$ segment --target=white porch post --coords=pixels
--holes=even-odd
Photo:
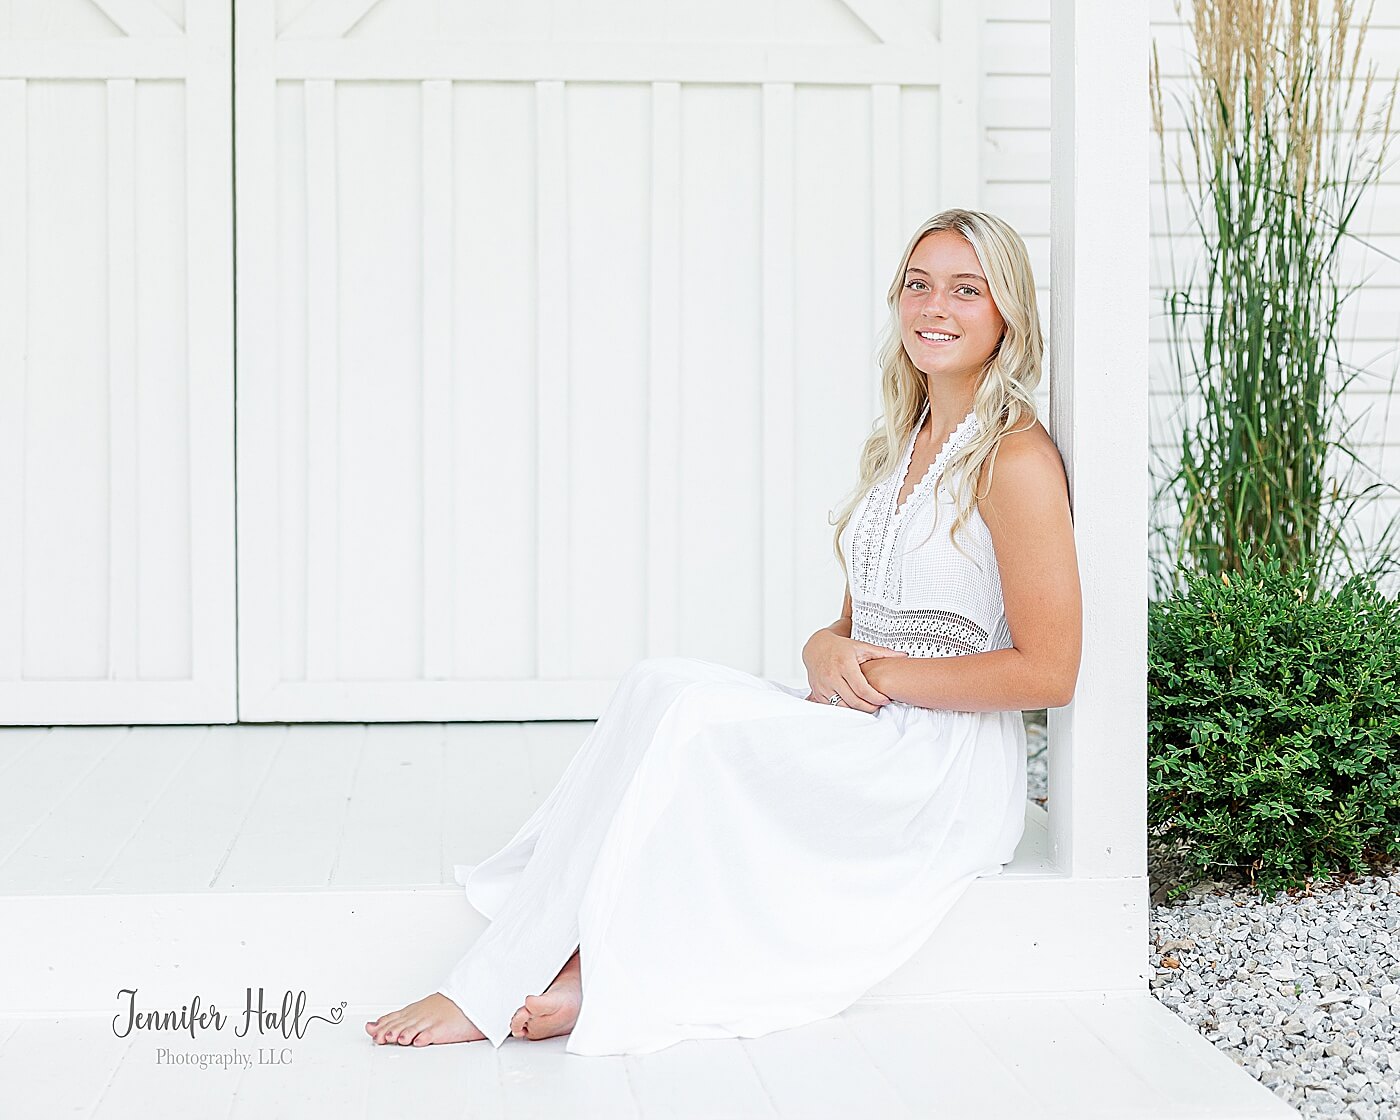
[[[1051,860],[1072,879],[1141,879],[1142,905],[1146,909],[1146,646],[1148,477],[1149,117],[1147,78],[1150,39],[1148,0],[1053,0],[1051,24],[1051,196],[1050,431],[1062,452],[1070,483],[1084,604],[1083,659],[1074,702],[1049,714],[1049,815]],[[1139,937],[1145,921],[1143,914],[1102,914],[1101,938]],[[1123,890],[1094,896],[1124,899]]]

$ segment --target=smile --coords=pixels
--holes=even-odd
[[[944,332],[929,332],[917,331],[918,336],[927,343],[933,345],[937,345],[949,343],[956,341],[959,336],[951,335]]]

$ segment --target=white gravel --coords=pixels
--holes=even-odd
[[[1305,1117],[1347,1117],[1362,1120],[1400,1120],[1400,872],[1338,884],[1313,885],[1311,893],[1281,894],[1264,901],[1242,881],[1207,880],[1176,901],[1153,904],[1150,920],[1152,995]],[[1044,715],[1027,714],[1029,797],[1045,805],[1046,787]],[[1148,872],[1170,879],[1170,868],[1154,864]]]

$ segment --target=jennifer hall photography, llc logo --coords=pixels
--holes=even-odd
[[[178,1010],[143,1010],[137,1006],[138,989],[122,989],[118,991],[119,1010],[112,1022],[113,1033],[120,1038],[130,1037],[135,1032],[152,1032],[156,1037],[188,1034],[192,1040],[202,1031],[223,1031],[231,1018],[211,1003],[206,1008],[198,995]],[[307,998],[305,990],[285,991],[278,1007],[268,1008],[264,988],[246,988],[246,1002],[233,1028],[233,1035],[241,1039],[249,1036],[255,1027],[259,1041],[276,1032],[284,1039],[302,1037],[310,1023],[316,1020],[335,1025],[342,1023],[346,1001],[329,1009],[329,1017],[305,1012]],[[245,1067],[287,1065],[293,1062],[293,1047],[258,1046],[256,1052],[235,1050],[204,1053],[159,1046],[156,1052],[156,1065],[241,1068]]]

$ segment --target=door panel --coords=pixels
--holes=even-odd
[[[796,683],[804,639],[833,616],[842,592],[826,515],[847,487],[875,408],[875,333],[885,320],[884,292],[909,232],[945,199],[976,205],[976,16],[948,10],[940,29],[905,5],[860,0],[472,5],[422,0],[239,0],[237,28],[240,697],[243,719],[331,720],[592,718],[627,665],[648,654],[702,656]]]
[[[0,262],[0,522],[8,528],[0,545],[0,722],[8,724],[206,723],[236,720],[234,568],[231,44],[229,4],[221,0],[55,0],[0,6]]]

